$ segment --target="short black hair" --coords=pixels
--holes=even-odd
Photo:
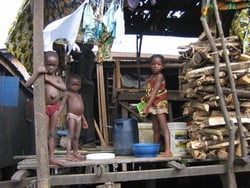
[[[50,56],[52,56],[58,59],[59,61],[59,57],[57,52],[53,51],[47,51],[45,52],[44,53],[44,58],[46,59]]]
[[[164,64],[164,56],[160,54],[153,54],[150,58],[150,63],[152,63],[153,59],[156,58],[160,58],[163,64]]]
[[[81,77],[77,74],[71,74],[67,77],[69,78],[67,80],[69,84],[70,80],[75,79],[79,80],[80,81],[81,81]]]

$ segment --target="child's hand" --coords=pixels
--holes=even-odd
[[[83,120],[82,122],[82,126],[85,130],[86,129],[88,128],[88,124],[87,121]]]
[[[89,128],[88,127],[88,123],[83,115],[82,116],[82,127],[85,129]]]
[[[147,115],[149,111],[149,108],[145,107],[141,112],[142,115]]]
[[[47,73],[48,72],[45,66],[43,65],[45,64],[41,64],[41,66],[40,64],[37,70],[38,73]]]

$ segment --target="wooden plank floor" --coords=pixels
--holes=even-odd
[[[117,156],[113,159],[92,160],[90,159],[86,160],[70,161],[65,160],[66,156],[64,155],[56,155],[56,159],[62,161],[64,164],[63,168],[91,166],[101,165],[116,164],[122,164],[141,163],[151,163],[166,162],[173,161],[177,160],[178,161],[182,159],[179,157],[166,157],[168,158],[162,157],[140,158],[137,158],[133,156]],[[34,158],[27,158],[18,162],[17,169],[21,170],[24,169],[36,169],[37,165],[36,164],[36,159]],[[50,165],[50,168],[55,168],[55,167],[59,168],[61,167]]]
[[[66,155],[65,151],[56,151],[56,158],[64,163],[64,167],[50,166],[51,172],[50,179],[51,185],[61,185],[92,184],[110,182],[122,182],[144,180],[166,179],[171,178],[194,176],[211,175],[226,175],[226,170],[225,165],[227,161],[215,160],[207,160],[199,161],[186,157],[160,157],[160,156],[148,158],[137,158],[133,156],[117,156],[113,159],[92,160],[66,161]],[[36,162],[36,155],[31,156],[26,156],[22,158],[22,156],[16,157],[19,161],[17,167],[19,171],[25,170],[28,171],[35,171],[37,167]],[[243,172],[250,172],[250,162],[245,164],[235,164],[234,169],[234,173]],[[27,185],[36,180],[36,177],[25,177],[19,181],[19,185]],[[106,149],[107,150],[97,149],[92,150],[82,150],[81,153],[83,154],[105,152],[112,152],[112,150]],[[178,164],[180,164],[180,168],[178,168]]]

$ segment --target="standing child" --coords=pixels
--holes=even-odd
[[[142,100],[146,100],[147,104],[142,111],[143,114],[151,114],[152,121],[153,125],[153,139],[155,143],[159,143],[160,141],[160,134],[162,131],[165,141],[165,152],[162,156],[171,156],[170,145],[170,136],[169,129],[167,125],[167,119],[166,115],[168,112],[167,92],[166,87],[166,82],[164,76],[162,72],[165,67],[164,66],[164,58],[161,54],[156,54],[151,56],[150,60],[151,64],[152,75],[150,77],[147,81],[146,88],[146,93]]]
[[[81,125],[84,129],[88,128],[88,124],[83,114],[84,110],[84,104],[81,96],[79,92],[81,88],[81,79],[79,75],[78,75],[73,74],[69,76],[67,84],[68,88],[64,96],[63,103],[64,105],[66,102],[67,110],[67,123],[68,125],[69,133],[67,141],[67,156],[66,160],[72,161],[78,159],[82,159],[83,157],[79,152],[79,140],[81,129]],[[71,147],[73,147],[73,156],[71,153]]]
[[[55,130],[61,110],[62,110],[62,106],[60,106],[60,102],[62,95],[62,91],[66,91],[66,87],[61,77],[57,75],[57,73],[59,65],[59,59],[58,54],[54,51],[49,51],[44,53],[44,59],[45,65],[41,64],[34,72],[31,76],[26,83],[27,87],[31,86],[38,77],[40,74],[44,74],[45,86],[45,96],[46,112],[48,119],[48,144],[49,160],[49,164],[63,166],[63,163],[54,159],[55,137]]]

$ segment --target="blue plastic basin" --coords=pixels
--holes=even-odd
[[[158,153],[160,148],[160,144],[156,143],[137,143],[132,145],[133,152],[136,158],[137,157],[156,157]]]

